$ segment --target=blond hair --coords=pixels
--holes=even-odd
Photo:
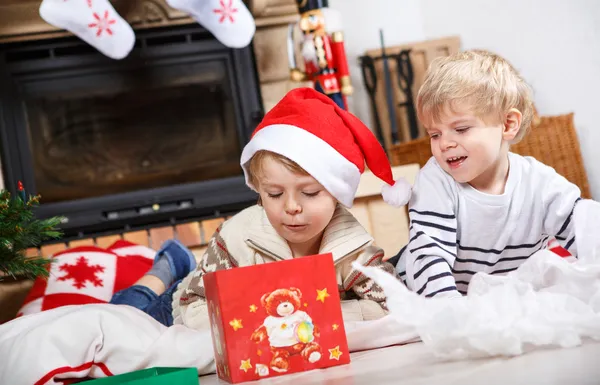
[[[437,58],[431,63],[417,97],[417,113],[421,121],[439,121],[446,108],[452,109],[463,103],[468,104],[475,114],[482,118],[491,116],[499,118],[503,122],[506,113],[513,108],[518,109],[522,115],[521,126],[512,143],[516,143],[524,137],[530,127],[533,116],[532,92],[529,86],[511,64],[503,58],[495,54],[482,50],[471,50],[444,57]]]
[[[253,186],[258,187],[260,178],[264,176],[264,161],[267,159],[271,159],[282,164],[284,166],[290,171],[296,174],[303,175],[311,175],[307,172],[295,162],[284,156],[267,150],[260,150],[255,153],[249,161],[248,168],[247,167],[249,181]]]

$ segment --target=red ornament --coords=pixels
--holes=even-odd
[[[232,383],[236,383],[349,363],[350,359],[343,322],[339,295],[332,255],[326,254],[246,267],[241,267],[209,273],[203,277],[211,327],[217,372],[220,378]]]
[[[18,181],[18,191],[24,191],[24,189],[23,185],[21,181]]]

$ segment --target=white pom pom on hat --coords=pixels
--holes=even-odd
[[[383,198],[388,204],[399,207],[407,204],[411,194],[411,185],[404,179],[394,181],[390,164],[385,151],[369,128],[356,117],[338,106],[327,96],[310,88],[297,88],[287,93],[282,100],[269,111],[255,130],[248,144],[244,148],[240,160],[249,188],[256,189],[250,182],[247,168],[250,160],[255,153],[262,150],[270,151],[282,155],[295,162],[320,183],[333,196],[346,207],[351,207],[359,184],[361,175],[365,169],[365,163],[373,174],[386,183],[382,189]]]
[[[382,188],[382,195],[385,202],[391,205],[396,207],[400,207],[405,205],[409,202],[412,192],[412,187],[406,179],[402,178],[395,181],[394,185],[384,184]]]

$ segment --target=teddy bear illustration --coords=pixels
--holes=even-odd
[[[282,373],[287,371],[289,367],[289,358],[299,353],[307,362],[314,363],[321,359],[321,346],[314,340],[320,336],[317,325],[313,325],[311,317],[305,312],[300,310],[302,293],[298,288],[285,289],[281,288],[262,295],[261,302],[268,315],[261,326],[255,330],[250,339],[258,344],[268,338],[273,355],[270,364],[272,370]]]

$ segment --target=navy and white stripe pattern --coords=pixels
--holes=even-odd
[[[455,214],[440,212],[409,209],[409,215],[411,219],[410,232],[410,240],[407,246],[408,253],[414,257],[412,276],[414,283],[413,287],[418,294],[433,296],[439,293],[453,291],[457,289],[450,269],[457,257],[457,223]]]
[[[389,262],[396,263],[398,273],[409,288],[421,295],[428,296],[466,294],[470,280],[475,273],[504,274],[517,269],[528,257],[546,246],[550,237],[555,237],[561,245],[576,255],[575,233],[572,218],[573,209],[580,198],[579,189],[548,167],[530,158],[509,154],[510,170],[504,194],[496,196],[482,193],[467,185],[458,184],[431,159],[421,171],[414,187],[414,191],[409,210],[410,226],[410,242]]]

